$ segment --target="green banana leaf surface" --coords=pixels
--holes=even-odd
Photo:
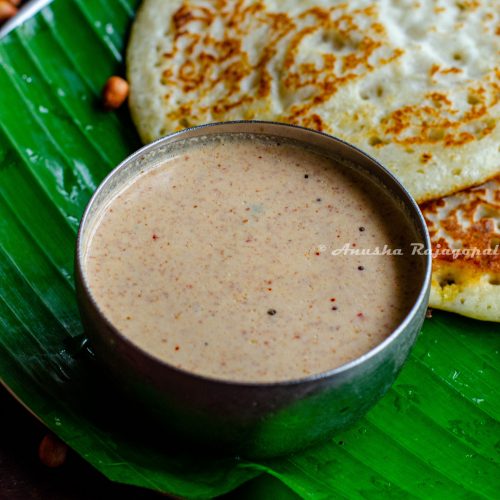
[[[56,0],[0,40],[0,379],[25,406],[91,464],[113,481],[136,485],[187,498],[211,498],[229,492],[259,475],[262,486],[253,490],[256,498],[280,498],[278,483],[286,485],[283,495],[314,499],[353,498],[500,498],[500,325],[485,323],[437,312],[426,323],[414,349],[397,382],[387,394],[357,425],[326,443],[291,456],[256,462],[240,457],[221,457],[156,440],[145,424],[100,376],[100,371],[82,343],[82,330],[76,305],[73,277],[73,258],[77,228],[86,203],[106,173],[141,145],[125,106],[112,114],[100,108],[100,90],[109,75],[124,73],[123,55],[138,0]]]

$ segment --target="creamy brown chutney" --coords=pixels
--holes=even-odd
[[[87,248],[86,275],[92,295],[111,323],[140,348],[177,367],[203,375],[238,381],[273,381],[295,379],[335,368],[362,355],[384,340],[405,317],[417,296],[420,272],[417,257],[412,257],[409,245],[414,237],[404,212],[374,181],[335,160],[290,143],[258,140],[254,137],[231,139],[221,136],[216,140],[192,143],[152,169],[147,169],[113,198],[96,224]],[[348,243],[350,249],[402,248],[404,255],[331,255]]]

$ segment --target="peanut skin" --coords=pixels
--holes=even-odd
[[[12,17],[17,14],[18,10],[14,4],[6,0],[0,0],[0,23],[4,22]]]
[[[129,85],[127,81],[122,78],[118,76],[111,76],[107,81],[103,89],[102,96],[102,100],[104,108],[109,110],[118,109],[124,102],[128,96],[129,90]]]
[[[48,467],[53,468],[60,467],[65,463],[68,449],[66,444],[61,441],[55,436],[52,434],[46,434],[40,443],[38,453],[41,463]]]

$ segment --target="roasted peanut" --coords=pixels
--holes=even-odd
[[[110,110],[119,108],[123,104],[127,97],[129,92],[129,86],[128,82],[124,79],[118,76],[111,76],[107,81],[103,89],[102,98],[103,104],[105,108]]]
[[[0,23],[5,21],[17,14],[18,10],[15,5],[14,5],[10,2],[6,0],[0,0]]]
[[[40,443],[38,452],[41,463],[48,467],[54,468],[59,467],[65,463],[68,449],[66,444],[65,444],[52,434],[46,434]]]

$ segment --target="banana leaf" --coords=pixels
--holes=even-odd
[[[26,407],[79,454],[111,480],[190,498],[211,498],[234,490],[240,485],[259,476],[260,484],[246,489],[247,498],[291,498],[295,495],[313,499],[346,498],[497,498],[500,487],[500,327],[438,312],[426,322],[416,345],[395,386],[356,426],[323,444],[291,456],[256,462],[240,457],[221,457],[156,440],[148,431],[148,426],[103,380],[85,346],[74,293],[73,255],[78,224],[88,198],[109,170],[141,145],[125,107],[114,113],[104,112],[99,105],[101,87],[110,74],[122,74],[124,49],[138,0],[55,0],[0,40],[0,380]]]

